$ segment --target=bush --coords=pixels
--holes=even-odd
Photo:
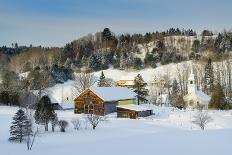
[[[60,128],[61,133],[62,132],[65,132],[65,130],[68,126],[68,122],[65,120],[60,120],[59,122],[58,120],[58,124]]]
[[[81,126],[81,122],[79,118],[73,118],[71,121],[71,122],[73,125],[75,130],[78,130]]]

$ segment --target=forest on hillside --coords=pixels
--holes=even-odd
[[[199,35],[193,29],[187,29],[171,28],[166,31],[160,32],[150,32],[143,34],[126,34],[116,35],[108,28],[106,28],[102,31],[94,34],[90,34],[68,43],[63,48],[54,47],[28,46],[21,46],[15,43],[10,47],[0,47],[0,65],[1,71],[8,70],[18,73],[33,71],[40,69],[41,70],[49,72],[49,76],[57,83],[62,82],[70,78],[73,71],[78,72],[82,69],[86,69],[90,71],[97,71],[110,68],[114,68],[123,70],[128,69],[138,70],[149,67],[155,68],[158,65],[162,65],[174,62],[175,63],[187,60],[195,60],[204,61],[210,58],[214,61],[216,61],[230,57],[230,53],[232,50],[232,32],[224,30],[224,32],[216,34],[209,30],[202,31]]]
[[[216,84],[215,81],[220,81],[219,83],[223,86],[223,90],[226,96],[230,96],[231,92],[231,60],[230,62],[232,47],[232,32],[226,31],[216,34],[208,30],[204,30],[199,36],[192,29],[184,30],[172,28],[166,31],[141,34],[129,34],[115,35],[109,28],[105,28],[102,32],[97,32],[95,35],[91,34],[75,40],[61,48],[56,47],[26,46],[20,46],[16,43],[9,47],[4,46],[0,48],[0,72],[1,88],[0,99],[6,103],[17,104],[22,96],[18,92],[23,92],[24,96],[27,95],[27,90],[42,90],[58,83],[63,83],[70,79],[74,79],[74,72],[78,72],[85,71],[90,72],[113,68],[123,70],[138,70],[150,67],[154,68],[160,65],[164,65],[170,63],[176,63],[188,60],[200,62],[195,70],[197,77],[197,85],[204,89],[207,81],[209,81],[211,86]],[[187,94],[187,81],[189,72],[189,67],[178,68],[176,79],[180,88],[179,95],[182,96]],[[213,82],[209,80],[205,80],[207,76],[217,79]],[[222,62],[221,64],[211,65],[212,60],[212,64],[217,61]],[[172,83],[168,78],[169,83],[167,87],[171,87]],[[209,68],[215,68],[207,70],[207,65],[210,62]],[[210,93],[214,93],[211,88]]]

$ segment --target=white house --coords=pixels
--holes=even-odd
[[[75,96],[73,92],[74,88],[74,82],[70,80],[62,84],[56,84],[55,86],[47,88],[42,92],[42,96],[46,96],[45,95],[49,97],[55,109],[65,110],[68,109],[74,109],[74,101],[73,101]],[[38,96],[38,90],[35,90],[33,93]]]
[[[191,72],[191,73],[188,80],[188,94],[184,96],[184,100],[187,104],[189,106],[193,108],[197,107],[198,106],[203,106],[204,108],[208,108],[209,100],[210,102],[211,97],[206,94],[200,90],[197,90],[195,82],[195,80],[193,72]]]

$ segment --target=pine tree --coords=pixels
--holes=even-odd
[[[209,108],[216,109],[224,109],[225,102],[225,98],[223,90],[219,82],[218,81],[217,85],[216,85],[212,95],[212,97],[209,104]]]
[[[208,62],[205,67],[205,71],[204,84],[204,89],[207,94],[211,94],[213,92],[214,86],[214,81],[213,68],[211,59],[209,57]]]
[[[10,136],[9,140],[12,141],[19,141],[21,143],[24,139],[24,137],[28,135],[28,132],[32,133],[31,128],[31,124],[29,122],[28,118],[25,113],[22,109],[19,109],[16,113],[14,117],[13,116],[13,121],[11,126],[10,127]]]
[[[105,28],[102,33],[103,40],[107,41],[111,39],[112,38],[112,34],[109,28]]]
[[[107,84],[105,76],[102,70],[101,75],[98,81],[98,87],[106,87]]]
[[[180,92],[179,88],[178,83],[176,79],[174,79],[172,85],[172,94],[175,95],[179,94],[179,90]]]
[[[145,102],[147,102],[146,96],[147,98],[148,94],[148,89],[145,88],[147,85],[144,81],[141,75],[139,74],[135,77],[134,82],[134,84],[133,89],[136,94],[137,92],[137,102],[139,106],[140,102],[140,101]]]
[[[172,106],[179,108],[181,108],[181,109],[186,107],[185,103],[183,99],[183,97],[180,92],[180,89],[178,83],[176,79],[174,79],[172,85],[172,93],[170,97]]]
[[[34,115],[35,121],[37,124],[41,124],[45,126],[45,131],[48,131],[48,126],[49,122],[51,122],[56,116],[56,114],[51,103],[51,101],[49,97],[47,96],[43,96],[37,105],[36,110]]]

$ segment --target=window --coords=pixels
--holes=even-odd
[[[193,81],[190,81],[190,84],[193,84]]]

